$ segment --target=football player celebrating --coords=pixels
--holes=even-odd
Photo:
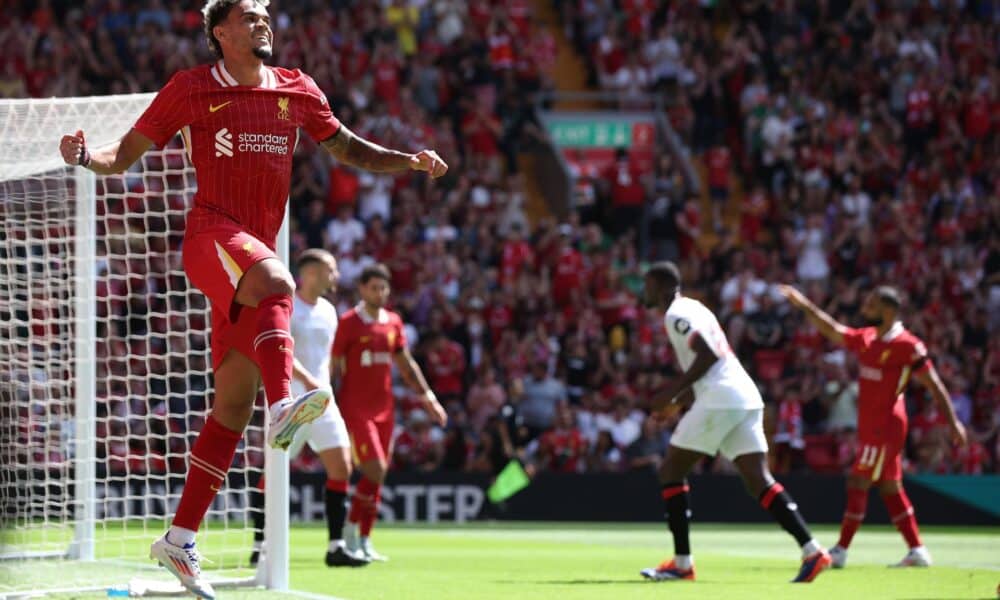
[[[894,287],[880,286],[867,295],[861,308],[861,314],[871,326],[855,329],[841,324],[819,308],[794,287],[781,285],[780,291],[792,305],[801,310],[825,337],[857,355],[859,363],[858,432],[858,448],[857,457],[847,482],[847,502],[838,543],[831,550],[834,568],[844,568],[848,548],[865,515],[869,488],[876,485],[893,523],[902,535],[910,550],[896,566],[929,566],[933,560],[922,543],[913,507],[902,485],[902,457],[907,435],[907,417],[903,394],[911,377],[930,390],[938,406],[947,417],[953,440],[964,446],[967,433],[956,415],[948,394],[929,357],[925,344],[905,328],[900,320],[901,296]]]

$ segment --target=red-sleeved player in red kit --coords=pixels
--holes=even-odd
[[[396,366],[405,382],[419,394],[426,410],[442,427],[447,421],[446,414],[409,351],[403,323],[399,315],[385,308],[390,290],[390,272],[383,264],[376,264],[364,267],[358,279],[361,302],[342,316],[333,342],[331,360],[332,379],[340,381],[338,404],[351,438],[351,445],[361,476],[355,490],[343,538],[351,553],[360,553],[370,560],[385,561],[385,557],[375,551],[370,541],[370,534],[376,520],[382,484],[391,461],[395,415],[391,379],[392,365]]]
[[[373,171],[388,172],[419,170],[438,178],[448,166],[430,149],[413,154],[386,149],[354,135],[336,119],[318,85],[303,72],[263,65],[272,53],[272,35],[266,0],[209,0],[203,9],[206,38],[220,61],[175,73],[129,132],[116,142],[97,150],[87,147],[82,130],[62,138],[59,149],[65,161],[104,175],[124,172],[153,144],[162,146],[180,130],[197,175],[198,191],[188,217],[183,249],[183,266],[191,282],[209,298],[212,308],[212,352],[216,391],[210,414],[190,454],[190,468],[172,526],[151,548],[151,556],[173,573],[189,591],[203,598],[214,598],[214,591],[202,578],[193,539],[207,509],[224,481],[242,434],[251,417],[258,388],[263,383],[269,406],[269,444],[286,449],[297,429],[322,413],[331,395],[319,389],[292,400],[290,392],[293,358],[289,321],[295,281],[275,253],[276,236],[284,216],[292,168],[292,156],[300,127],[342,162]]]
[[[836,321],[793,287],[780,286],[781,293],[795,306],[801,310],[826,338],[844,346],[858,357],[860,375],[858,405],[858,453],[847,484],[847,503],[838,544],[830,550],[834,568],[843,568],[846,562],[847,548],[865,516],[869,487],[875,484],[888,510],[891,519],[906,541],[910,551],[896,566],[930,566],[931,556],[921,541],[913,508],[902,485],[902,453],[906,444],[907,418],[903,394],[911,377],[928,389],[939,407],[948,417],[954,442],[965,445],[966,439],[965,428],[956,416],[947,391],[933,365],[923,342],[905,328],[899,318],[902,301],[898,290],[888,286],[878,287],[867,296],[861,308],[861,315],[871,326],[858,329],[848,327]]]

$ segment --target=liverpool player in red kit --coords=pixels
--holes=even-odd
[[[259,385],[263,383],[269,405],[269,444],[286,449],[298,428],[323,413],[331,394],[317,389],[293,401],[289,389],[293,363],[293,341],[288,330],[295,282],[275,253],[276,236],[285,214],[295,144],[300,127],[340,161],[369,170],[387,172],[422,170],[437,178],[448,166],[431,150],[410,154],[389,150],[355,136],[333,116],[324,94],[310,77],[298,71],[266,66],[262,62],[271,56],[272,33],[265,0],[209,0],[203,10],[205,30],[211,49],[220,57],[220,61],[175,73],[130,131],[118,141],[100,149],[88,149],[82,130],[62,138],[59,148],[65,161],[103,175],[124,172],[153,144],[162,146],[181,130],[189,158],[196,169],[198,190],[189,214],[183,247],[183,266],[191,282],[209,298],[212,306],[212,350],[216,392],[210,414],[191,452],[189,474],[170,530],[152,545],[151,555],[175,575],[189,591],[204,598],[214,598],[214,590],[200,577],[200,565],[194,545],[195,534],[215,494],[224,483],[237,446],[252,414]]]
[[[780,292],[795,306],[801,310],[826,338],[844,346],[858,357],[860,375],[857,458],[847,483],[847,503],[838,544],[830,550],[834,568],[843,568],[846,562],[847,548],[865,516],[869,486],[876,485],[893,522],[908,544],[909,552],[896,566],[930,566],[930,554],[921,542],[913,508],[903,488],[901,457],[906,442],[907,418],[903,394],[911,376],[929,390],[941,411],[948,416],[953,439],[957,443],[965,445],[966,435],[962,423],[957,419],[948,394],[929,357],[924,343],[905,328],[899,318],[901,299],[894,287],[878,287],[865,298],[860,313],[871,326],[858,329],[848,327],[834,320],[793,287],[781,285]]]
[[[370,534],[376,519],[382,484],[392,457],[392,443],[395,420],[391,382],[392,364],[396,366],[407,385],[418,392],[428,413],[442,426],[447,423],[446,413],[429,387],[422,372],[409,352],[402,321],[397,314],[384,308],[388,299],[390,274],[385,265],[378,264],[365,267],[359,278],[359,290],[362,301],[342,316],[333,344],[331,362],[334,380],[340,379],[337,401],[351,438],[351,444],[361,476],[356,487],[345,529],[344,539],[350,551],[362,554],[370,560],[387,560],[372,548]]]

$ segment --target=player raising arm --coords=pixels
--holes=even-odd
[[[654,412],[677,403],[679,397],[693,398],[693,405],[678,423],[659,473],[668,524],[674,539],[675,557],[657,567],[640,571],[645,578],[656,581],[695,580],[694,564],[690,549],[687,475],[699,460],[721,453],[734,463],[748,491],[801,546],[803,562],[793,582],[810,582],[831,563],[830,556],[811,535],[793,499],[773,477],[767,466],[767,444],[763,427],[763,402],[757,387],[734,354],[718,321],[708,308],[696,300],[682,296],[680,289],[681,280],[676,264],[661,261],[651,266],[644,277],[646,306],[664,312],[664,324],[677,359],[684,373],[667,391],[654,400]]]
[[[344,537],[349,551],[358,552],[369,559],[384,561],[385,557],[375,551],[370,541],[370,534],[376,520],[382,485],[391,460],[395,415],[391,380],[392,364],[396,366],[409,387],[420,393],[425,409],[439,425],[445,425],[448,418],[409,351],[402,321],[398,314],[384,308],[388,300],[390,273],[384,265],[376,264],[364,268],[358,279],[361,302],[343,315],[334,340],[332,354],[333,377],[340,380],[337,400],[349,432],[356,461],[362,476],[356,485]]]
[[[263,383],[269,406],[268,444],[286,449],[298,429],[323,413],[331,396],[328,389],[313,390],[293,401],[290,394],[294,342],[289,331],[294,281],[275,253],[276,236],[284,217],[292,168],[292,154],[300,128],[343,162],[383,173],[418,169],[436,177],[445,173],[448,167],[431,149],[412,154],[390,150],[357,137],[337,120],[317,84],[301,71],[263,65],[272,53],[272,34],[266,0],[208,0],[203,9],[205,32],[210,47],[219,57],[218,62],[176,72],[129,132],[116,142],[99,149],[88,148],[83,131],[62,137],[59,150],[67,164],[79,165],[102,175],[126,171],[152,144],[163,146],[180,130],[197,177],[197,193],[187,218],[183,252],[183,267],[190,281],[208,297],[212,308],[212,357],[216,391],[211,410],[190,454],[190,468],[171,529],[151,546],[151,555],[175,575],[189,591],[203,598],[215,598],[213,588],[203,580],[194,541],[199,525],[226,476],[242,434],[251,417],[258,388]]]
[[[826,338],[845,347],[858,356],[860,379],[858,405],[858,447],[857,458],[847,482],[847,502],[838,543],[831,551],[835,568],[845,567],[848,547],[865,516],[869,486],[876,485],[893,522],[904,538],[909,548],[908,554],[895,566],[930,566],[932,557],[921,542],[913,508],[902,485],[902,453],[906,443],[907,417],[903,395],[911,376],[929,390],[938,406],[947,417],[954,442],[965,445],[966,431],[956,416],[948,394],[929,357],[924,343],[905,328],[899,318],[902,297],[894,287],[880,286],[867,295],[861,307],[861,315],[871,326],[855,329],[841,324],[819,308],[794,287],[783,285],[778,289],[792,305],[801,310]]]

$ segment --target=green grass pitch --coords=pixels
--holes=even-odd
[[[321,563],[325,549],[325,527],[296,525],[291,534],[291,585],[296,590],[351,600],[406,599],[460,600],[481,599],[527,600],[534,599],[687,599],[730,598],[772,600],[779,598],[814,599],[841,598],[851,600],[996,598],[1000,574],[1000,527],[961,528],[924,527],[923,536],[937,563],[930,569],[888,569],[886,565],[901,558],[905,549],[897,532],[888,526],[865,525],[855,539],[846,570],[824,572],[812,585],[789,585],[798,565],[798,551],[793,541],[774,525],[693,524],[692,543],[698,574],[697,582],[648,583],[640,579],[638,571],[670,555],[670,536],[663,526],[648,524],[480,523],[461,526],[378,526],[373,538],[379,551],[390,556],[390,562],[353,570],[329,569]],[[219,591],[219,599],[284,598],[271,592]],[[831,544],[837,535],[834,527],[824,526],[815,531],[821,542]],[[60,596],[60,598],[98,598],[104,594]],[[137,545],[135,551],[140,557],[147,549]]]

